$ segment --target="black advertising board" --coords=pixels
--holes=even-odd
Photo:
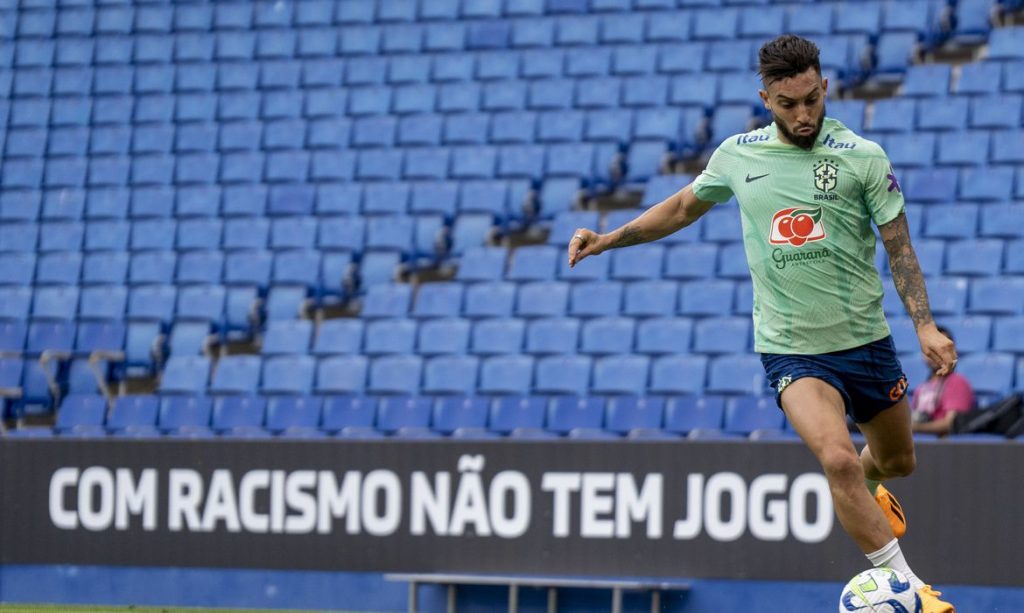
[[[3,497],[0,560],[6,564],[68,564],[293,569],[381,572],[477,572],[607,576],[838,580],[868,565],[836,520],[826,481],[810,453],[799,443],[749,442],[304,441],[44,440],[5,439],[0,445]],[[1024,444],[960,444],[944,442],[918,445],[918,472],[891,485],[909,515],[909,530],[901,546],[917,572],[931,581],[1020,586],[1024,552],[1019,533],[1024,521]]]

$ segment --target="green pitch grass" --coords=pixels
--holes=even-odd
[[[321,612],[290,610],[282,610],[276,611],[264,609],[255,610],[245,609],[219,609],[168,607],[100,606],[46,605],[24,604],[0,604],[0,613],[145,613],[327,613]],[[359,613],[354,611],[334,611],[330,613]]]

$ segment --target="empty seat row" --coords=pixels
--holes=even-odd
[[[115,126],[175,123],[182,124],[255,120],[314,120],[379,116],[409,116],[418,114],[495,113],[505,111],[553,111],[682,106],[710,106],[723,103],[754,104],[758,84],[746,66],[735,69],[742,72],[721,77],[721,88],[713,75],[699,73],[672,77],[664,76],[562,78],[486,83],[461,83],[436,86],[423,84],[273,92],[128,95],[21,97],[6,101],[0,108],[12,127],[25,128],[52,126]],[[261,135],[247,124],[230,134],[229,147],[244,146]],[[148,149],[160,146],[167,133],[153,132],[154,143],[143,143]],[[334,127],[335,131],[349,129],[349,123],[319,123],[320,128]],[[389,124],[363,122],[355,127],[389,129]],[[188,128],[199,136],[203,126]],[[317,146],[328,147],[333,143],[325,140]],[[79,133],[66,131],[68,140]],[[333,147],[346,145],[339,141]]]
[[[481,359],[475,356],[446,355],[427,359],[411,355],[388,355],[371,360],[363,355],[332,356],[318,360],[311,356],[275,356],[262,360],[257,356],[229,356],[221,358],[211,375],[209,358],[202,357],[170,356],[161,376],[160,390],[164,393],[218,394],[229,393],[311,393],[362,393],[415,394],[421,390],[430,393],[526,393],[531,392],[565,394],[609,393],[642,394],[646,390],[662,393],[700,393],[706,390],[733,393],[760,393],[764,388],[764,371],[755,355],[737,354],[710,359],[703,355],[674,355],[652,359],[638,355],[611,356],[594,359],[579,355],[564,355],[535,358],[523,355],[504,355]]]
[[[390,116],[349,119],[311,120],[296,119],[262,122],[255,120],[218,123],[124,125],[87,127],[32,127],[12,128],[5,136],[3,154],[6,159],[22,158],[144,155],[176,153],[181,160],[198,159],[216,165],[220,160],[207,154],[241,152],[389,147],[579,143],[583,141],[625,143],[635,139],[678,140],[683,133],[695,134],[706,116],[704,109],[694,107],[627,110],[469,113],[444,116],[429,114],[401,117]]]
[[[1022,96],[1018,93],[999,93],[979,96],[955,95],[939,98],[896,97],[875,101],[868,128],[874,132],[890,132],[909,133],[916,130],[931,131],[960,131],[969,129],[1018,130],[1022,127]]]
[[[438,180],[540,179],[546,176],[608,177],[617,152],[615,146],[504,145],[479,147],[463,146],[432,148],[347,150],[343,151],[305,150],[267,152],[200,153],[172,155],[109,156],[44,158],[9,158],[4,162],[0,183],[6,189],[20,190],[137,187],[244,185],[242,196],[254,196],[257,202],[290,200],[311,205],[316,195],[316,183],[393,181]],[[175,194],[167,190],[154,190],[151,194],[160,200],[154,207],[164,206],[164,215],[169,214]],[[665,144],[658,144],[658,152],[667,153]],[[656,167],[648,170],[648,174],[656,172]]]
[[[0,252],[16,252],[26,254],[22,259],[38,254],[41,265],[57,264],[65,260],[80,267],[84,257],[99,258],[116,257],[122,260],[129,255],[126,251],[210,251],[315,249],[357,251],[385,249],[414,253],[418,244],[429,246],[443,226],[443,220],[437,215],[412,216],[398,214],[370,217],[328,217],[294,216],[271,219],[263,217],[245,218],[177,220],[173,218],[78,222],[11,223],[7,232],[0,232]],[[31,271],[13,271],[22,278]],[[24,237],[13,236],[18,230],[29,234]],[[157,257],[134,253],[133,258]],[[122,252],[118,254],[95,254],[91,252]],[[271,257],[267,253],[255,257]],[[91,255],[82,256],[82,249]],[[170,266],[174,265],[172,252]]]
[[[109,433],[133,436],[166,434],[194,437],[214,434],[312,436],[337,433],[345,436],[416,435],[493,436],[561,435],[580,436],[603,430],[606,435],[621,435],[678,437],[700,429],[717,430],[744,436],[759,430],[788,431],[783,415],[769,397],[743,396],[727,399],[717,396],[627,397],[605,398],[549,397],[538,396],[493,398],[453,396],[447,397],[273,396],[269,397],[121,396],[108,408],[105,398],[78,393],[63,400],[53,431],[62,436],[100,436]]]
[[[361,213],[377,214],[432,213],[453,216],[458,213],[487,212],[501,217],[521,212],[530,187],[527,180],[485,179],[458,181],[320,183],[314,186],[276,185],[214,185],[26,189],[11,189],[0,193],[0,219],[7,222],[40,220],[44,223],[113,220],[131,217],[136,223],[146,219],[178,217],[178,249],[216,247],[225,228],[235,223],[269,224],[264,216],[298,215],[335,216],[355,216]],[[582,153],[586,162],[592,146],[572,146]],[[81,244],[79,238],[66,245],[65,250]],[[55,245],[42,250],[51,250],[61,246]],[[189,234],[202,235],[193,240]],[[36,230],[21,228],[31,233]]]
[[[413,319],[379,319],[367,322],[357,319],[326,320],[319,327],[314,341],[311,322],[304,320],[282,320],[269,323],[260,349],[263,355],[312,353],[316,355],[351,354],[379,355],[413,353],[424,355],[493,355],[527,353],[536,355],[585,353],[594,355],[639,353],[650,354],[686,353],[737,353],[749,350],[750,317],[713,317],[696,320],[689,318],[659,317],[642,319],[609,316],[583,320],[573,318],[547,318],[532,320],[509,318],[490,318],[473,321],[459,318],[432,319],[420,322]]]
[[[105,29],[92,33],[59,31],[59,40],[53,41],[54,12],[29,10],[17,14],[20,22],[14,61],[17,66],[49,65],[56,58],[67,64],[79,55],[78,62],[115,63],[151,63],[189,61],[307,58],[495,49],[632,44],[654,42],[774,37],[786,31],[810,37],[834,34],[873,34],[884,29],[880,2],[869,2],[853,11],[841,3],[822,3],[816,7],[756,6],[718,9],[702,8],[645,14],[641,12],[624,15],[574,15],[444,23],[411,23],[376,26],[323,25],[250,29],[244,28],[217,31],[149,32],[112,32]],[[81,31],[87,29],[88,13],[64,14],[83,18],[75,22]],[[97,22],[104,24],[102,9]]]

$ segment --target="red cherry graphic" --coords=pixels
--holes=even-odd
[[[789,239],[790,244],[794,246],[802,246],[806,242],[806,238],[798,236],[794,236]]]
[[[806,237],[810,235],[814,227],[814,222],[811,217],[805,214],[800,214],[793,219],[792,226],[792,230],[795,235],[799,237]]]
[[[789,239],[789,238],[793,237],[794,233],[792,225],[793,223],[793,218],[787,216],[780,219],[778,226],[779,233],[785,238]]]

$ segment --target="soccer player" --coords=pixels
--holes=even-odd
[[[893,567],[907,576],[921,597],[925,613],[951,613],[955,609],[912,572],[897,541],[907,527],[899,502],[880,484],[886,479],[909,475],[916,466],[905,380],[882,308],[883,289],[873,260],[876,242],[870,223],[876,223],[887,253],[895,286],[914,323],[923,355],[938,366],[938,375],[950,373],[958,360],[953,342],[938,331],[931,314],[926,289],[909,234],[900,186],[882,147],[854,133],[824,112],[828,81],[821,76],[818,47],[806,39],[784,34],[759,49],[759,71],[764,87],[758,94],[775,121],[767,127],[727,138],[712,155],[706,168],[693,182],[617,230],[601,235],[581,227],[567,245],[570,266],[607,250],[657,240],[695,222],[715,204],[735,197],[739,203],[746,256],[753,280],[755,344],[782,411],[821,464],[829,483],[839,522],[875,566]],[[847,428],[846,415],[850,415],[868,442],[858,457]]]

